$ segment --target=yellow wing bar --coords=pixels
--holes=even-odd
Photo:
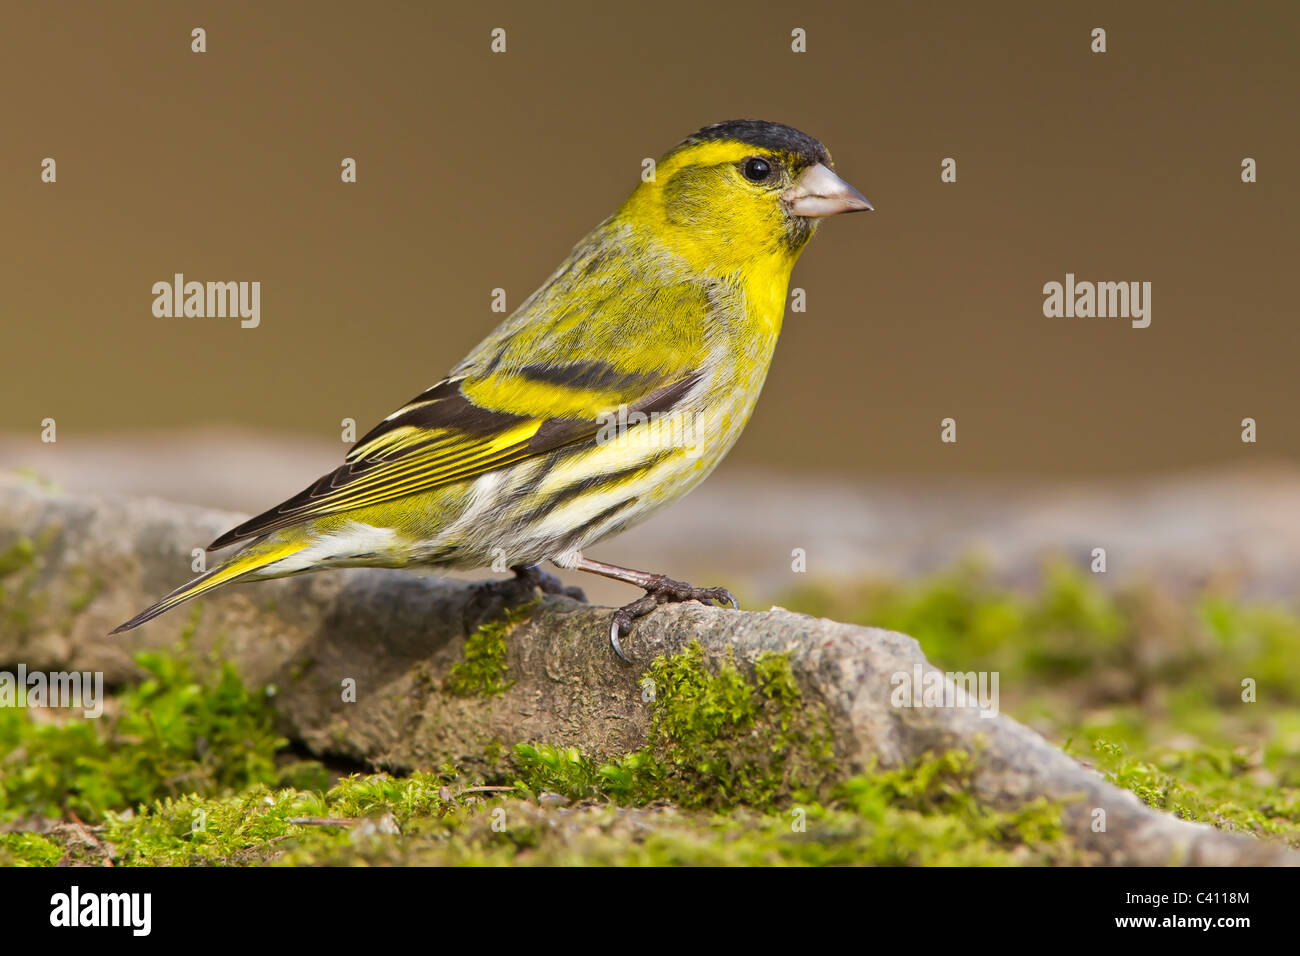
[[[424,392],[363,437],[348,455],[345,463],[290,499],[218,537],[209,547],[209,551],[305,521],[374,505],[481,475],[486,472],[567,446],[594,440],[601,427],[600,416],[609,406],[590,408],[586,416],[530,417],[483,407],[470,399],[462,389],[460,379],[449,379]],[[682,399],[701,378],[695,372],[655,389],[629,405],[629,411],[665,411]],[[556,388],[563,388],[558,380],[547,383]]]

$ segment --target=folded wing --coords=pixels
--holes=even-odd
[[[564,364],[538,363],[503,372],[449,378],[426,390],[360,439],[348,454],[345,463],[288,500],[218,537],[208,548],[214,550],[302,522],[386,502],[460,481],[567,446],[596,440],[602,415],[626,405],[629,412],[665,412],[677,405],[701,379],[699,371],[631,373],[600,361],[588,361]],[[546,415],[528,414],[526,409],[546,409]]]

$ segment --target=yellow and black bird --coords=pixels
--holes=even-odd
[[[741,119],[705,127],[670,151],[616,212],[585,237],[546,282],[444,378],[389,416],[356,443],[342,465],[285,502],[218,537],[208,550],[246,542],[237,553],[116,629],[130,629],[193,597],[234,581],[262,580],[329,568],[431,566],[470,569],[491,566],[496,558],[545,590],[557,590],[559,582],[536,567],[543,560],[637,585],[647,594],[615,612],[608,637],[621,659],[620,633],[661,603],[691,600],[737,604],[725,588],[696,588],[665,576],[614,566],[585,557],[583,550],[677,500],[707,476],[734,444],[755,407],[781,329],[790,272],[821,218],[873,208],[861,194],[836,175],[828,151],[815,139],[786,125]]]

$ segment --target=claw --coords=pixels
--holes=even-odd
[[[612,648],[618,659],[629,666],[632,662],[623,651],[619,639],[619,615],[616,613],[611,624],[609,637]]]
[[[712,606],[723,607],[725,603],[733,609],[739,610],[739,604],[737,599],[729,590],[722,588],[712,588],[710,589],[687,589],[694,592],[692,596],[683,598],[683,600],[695,600]]]
[[[722,607],[725,601],[734,609],[739,609],[738,601],[731,592],[723,588],[702,589],[668,579],[664,579],[640,598],[618,609],[612,620],[609,635],[611,645],[619,660],[628,664],[633,663],[623,652],[619,638],[629,632],[634,621],[666,603],[679,603],[693,600],[704,604]]]

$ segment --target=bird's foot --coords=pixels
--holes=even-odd
[[[687,583],[671,579],[664,575],[655,575],[649,580],[645,596],[618,609],[613,616],[609,635],[612,648],[619,659],[625,663],[632,663],[623,651],[620,642],[620,635],[628,632],[635,620],[649,613],[662,604],[696,601],[721,607],[727,603],[734,609],[739,609],[738,601],[730,591],[724,588],[697,588]]]
[[[530,587],[535,587],[545,594],[565,596],[583,603],[588,603],[585,593],[581,588],[574,586],[567,586],[556,576],[544,571],[538,565],[527,565],[512,568],[518,581],[525,583]]]

